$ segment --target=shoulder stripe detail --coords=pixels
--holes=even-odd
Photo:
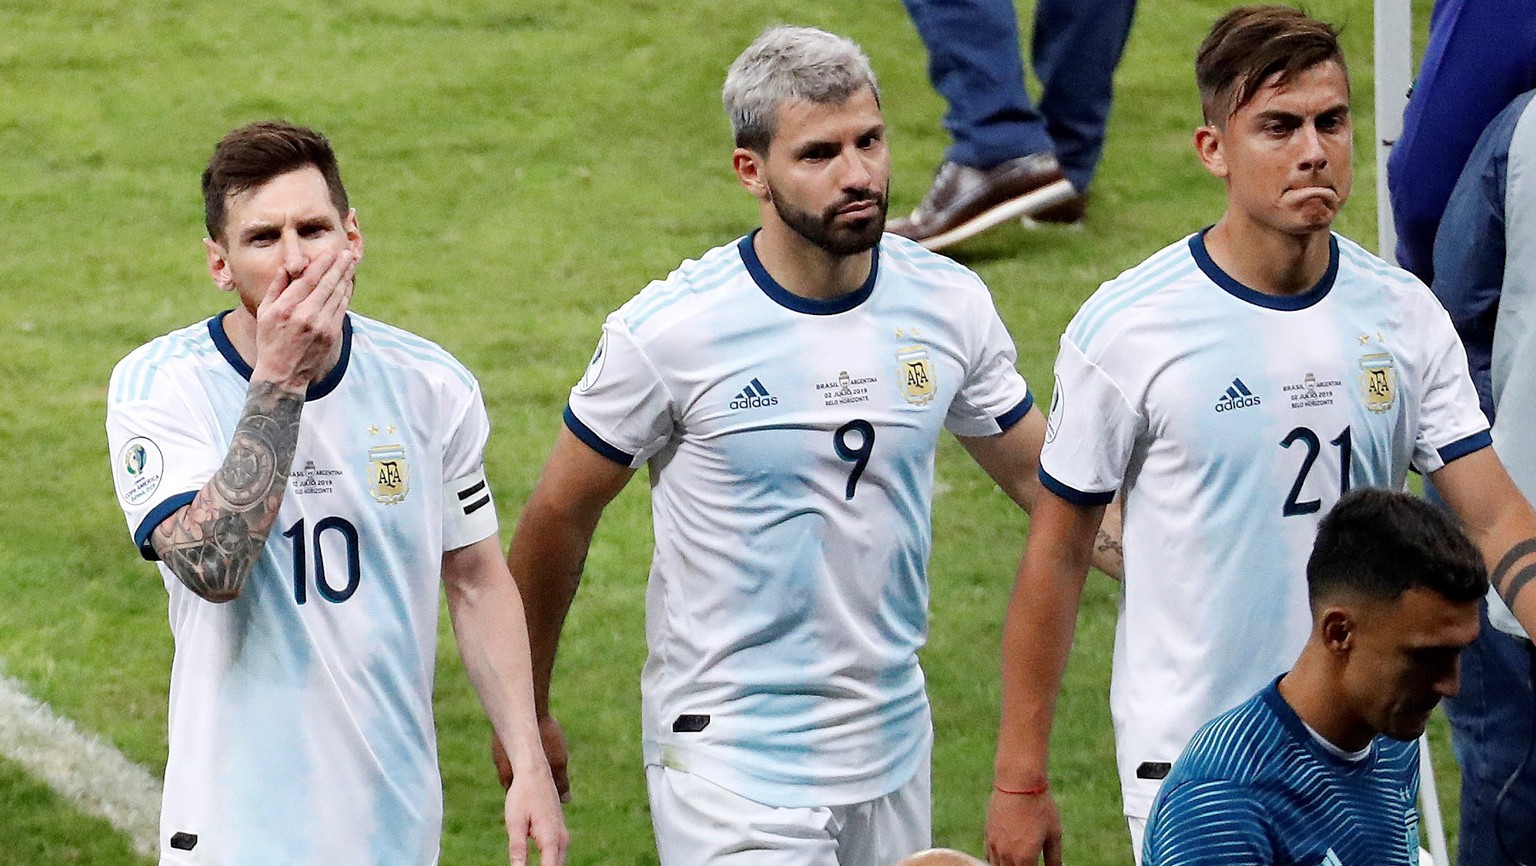
[[[1150,296],[1168,288],[1198,271],[1198,267],[1191,257],[1184,256],[1182,262],[1175,260],[1146,273],[1127,278],[1124,284],[1103,290],[1087,301],[1069,326],[1066,333],[1073,343],[1086,350],[1110,320],[1123,311]]]
[[[1097,492],[1080,491],[1052,477],[1042,466],[1038,471],[1038,477],[1045,488],[1060,498],[1074,505],[1090,507],[1109,504],[1114,499],[1115,491]]]
[[[1412,285],[1421,282],[1413,275],[1404,269],[1394,266],[1365,249],[1355,242],[1335,233],[1335,238],[1342,257],[1355,269],[1367,272],[1377,278],[1400,285]]]
[[[568,429],[585,444],[602,456],[626,467],[632,467],[634,463],[634,455],[625,452],[609,444],[594,431],[576,417],[568,404],[563,413],[563,419]]]
[[[1487,429],[1437,449],[1437,452],[1443,464],[1448,464],[1467,455],[1491,446],[1492,444],[1491,434]]]
[[[655,283],[655,290],[647,295],[643,292],[633,300],[633,307],[625,312],[624,319],[633,332],[657,313],[684,297],[708,292],[729,284],[746,273],[734,243],[727,247],[713,249],[696,261],[685,262],[672,272],[666,280]]]
[[[190,504],[196,497],[196,490],[174,495],[164,500],[147,514],[134,532],[134,541],[144,559],[151,562],[158,561],[159,557],[150,541],[150,536],[155,528],[182,508]]]
[[[473,389],[476,385],[475,379],[465,366],[450,353],[435,343],[393,328],[386,330],[371,327],[365,333],[371,348],[383,352],[393,352],[449,371],[467,388]]]
[[[209,343],[199,340],[185,330],[170,334],[148,344],[126,359],[118,374],[116,385],[109,397],[109,401],[115,403],[148,399],[151,394],[155,376],[164,365],[172,361],[191,356],[206,358],[217,354],[216,349]],[[201,323],[193,327],[205,329]]]

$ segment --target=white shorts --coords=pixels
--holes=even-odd
[[[774,807],[751,801],[690,773],[654,765],[646,767],[651,812],[661,866],[886,866],[931,846],[930,766],[926,759],[912,780],[891,794],[865,803],[827,807]]]
[[[1133,859],[1135,866],[1140,866],[1142,859],[1144,839],[1147,823],[1147,818],[1126,815],[1132,846]]]

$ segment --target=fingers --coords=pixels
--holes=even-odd
[[[551,765],[551,773],[559,799],[562,804],[567,804],[571,802],[571,795],[568,768],[567,764],[563,762],[556,766]]]
[[[535,826],[533,834],[541,856],[540,860],[541,866],[563,866],[568,845],[568,833],[561,822],[557,822],[552,826]]]

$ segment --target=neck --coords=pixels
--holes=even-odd
[[[1366,747],[1377,733],[1367,722],[1352,713],[1339,696],[1337,668],[1327,650],[1309,641],[1293,669],[1283,677],[1279,684],[1280,695],[1303,722],[1335,746],[1346,752],[1355,752]]]
[[[755,237],[753,247],[764,268],[776,283],[792,294],[816,300],[831,300],[858,290],[868,278],[872,266],[873,256],[871,251],[845,256],[833,254],[808,241],[780,220],[764,218],[762,230]]]
[[[1206,247],[1213,261],[1224,271],[1243,284],[1261,293],[1280,296],[1301,294],[1314,287],[1327,271],[1330,259],[1330,232],[1325,229],[1298,235],[1287,234],[1260,226],[1229,211],[1205,236]]]

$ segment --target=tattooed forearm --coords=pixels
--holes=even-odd
[[[270,382],[251,382],[244,410],[223,465],[186,508],[156,528],[152,542],[161,559],[189,590],[210,601],[223,602],[237,597],[276,520],[294,455],[304,393],[283,389]]]
[[[1531,556],[1536,553],[1536,537],[1516,543],[1501,559],[1490,577],[1492,583],[1505,603],[1513,610],[1517,599],[1525,588],[1536,579],[1536,557]]]

